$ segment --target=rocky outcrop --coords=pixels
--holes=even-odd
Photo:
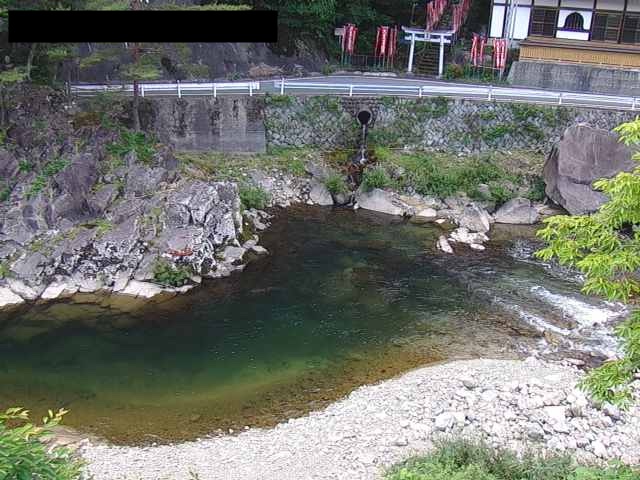
[[[532,205],[530,200],[523,198],[514,198],[507,202],[498,209],[494,215],[495,223],[518,224],[535,224],[539,219],[539,214],[535,207]]]
[[[357,197],[357,202],[360,208],[387,214],[399,216],[403,215],[405,211],[404,205],[398,201],[395,194],[378,188],[376,188],[368,192],[362,192]]]
[[[606,200],[606,196],[592,187],[593,182],[602,178],[610,178],[622,171],[629,171],[635,167],[631,150],[619,141],[615,133],[583,125],[578,125],[568,128],[545,162],[543,173],[546,184],[546,195],[574,215],[590,213],[596,211]]]

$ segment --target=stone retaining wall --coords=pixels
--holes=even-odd
[[[273,147],[314,147],[328,149],[356,146],[360,130],[355,116],[361,107],[369,107],[373,116],[369,138],[370,144],[465,153],[494,150],[534,149],[548,152],[568,125],[583,122],[609,131],[619,124],[634,118],[634,113],[567,107],[554,107],[512,103],[491,103],[439,98],[405,99],[386,97],[372,99],[360,98],[268,96],[265,100],[265,121],[267,145]]]

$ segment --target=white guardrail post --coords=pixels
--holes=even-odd
[[[181,96],[181,89],[180,82],[181,81],[177,80],[177,88],[178,98],[181,98],[182,94]]]
[[[353,95],[353,85],[352,83],[349,87],[349,96],[352,97]]]
[[[285,81],[284,76],[281,80],[280,87],[280,94],[283,95],[284,95],[285,89]]]
[[[146,96],[145,95],[144,84],[140,84],[140,92],[142,97]]]
[[[253,96],[253,89],[252,84],[250,81],[248,88],[249,86],[249,96]]]
[[[423,94],[423,88],[421,85],[418,89],[418,94],[419,98],[422,98]]]
[[[488,94],[488,101],[492,101],[493,87],[492,85],[489,85]]]
[[[563,101],[563,94],[561,91],[559,94],[558,101],[558,105],[562,105]]]
[[[632,109],[634,112],[639,104],[640,106],[639,99],[636,97],[634,97],[632,103]]]
[[[214,98],[217,98],[217,84],[215,83],[213,83],[213,94]]]

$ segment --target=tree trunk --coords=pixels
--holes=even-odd
[[[136,132],[142,131],[141,130],[139,111],[139,88],[138,81],[134,79],[133,84],[133,109],[132,113],[133,121],[133,127]]]
[[[31,72],[36,49],[38,44],[36,43],[32,43],[28,54],[26,66],[26,78],[29,82],[31,79]]]

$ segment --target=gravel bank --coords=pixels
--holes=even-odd
[[[588,461],[618,457],[629,463],[640,463],[640,406],[622,414],[615,409],[595,410],[574,387],[581,373],[573,367],[546,363],[530,358],[524,361],[484,360],[458,361],[419,369],[380,384],[358,388],[347,397],[323,410],[267,430],[250,430],[234,436],[218,437],[180,444],[150,447],[117,447],[87,444],[81,450],[87,462],[87,474],[97,480],[134,479],[138,480],[237,479],[378,479],[389,465],[414,453],[429,449],[434,438],[453,433],[483,436],[493,443],[520,449],[527,445],[569,451]],[[636,395],[640,389],[636,381]]]

